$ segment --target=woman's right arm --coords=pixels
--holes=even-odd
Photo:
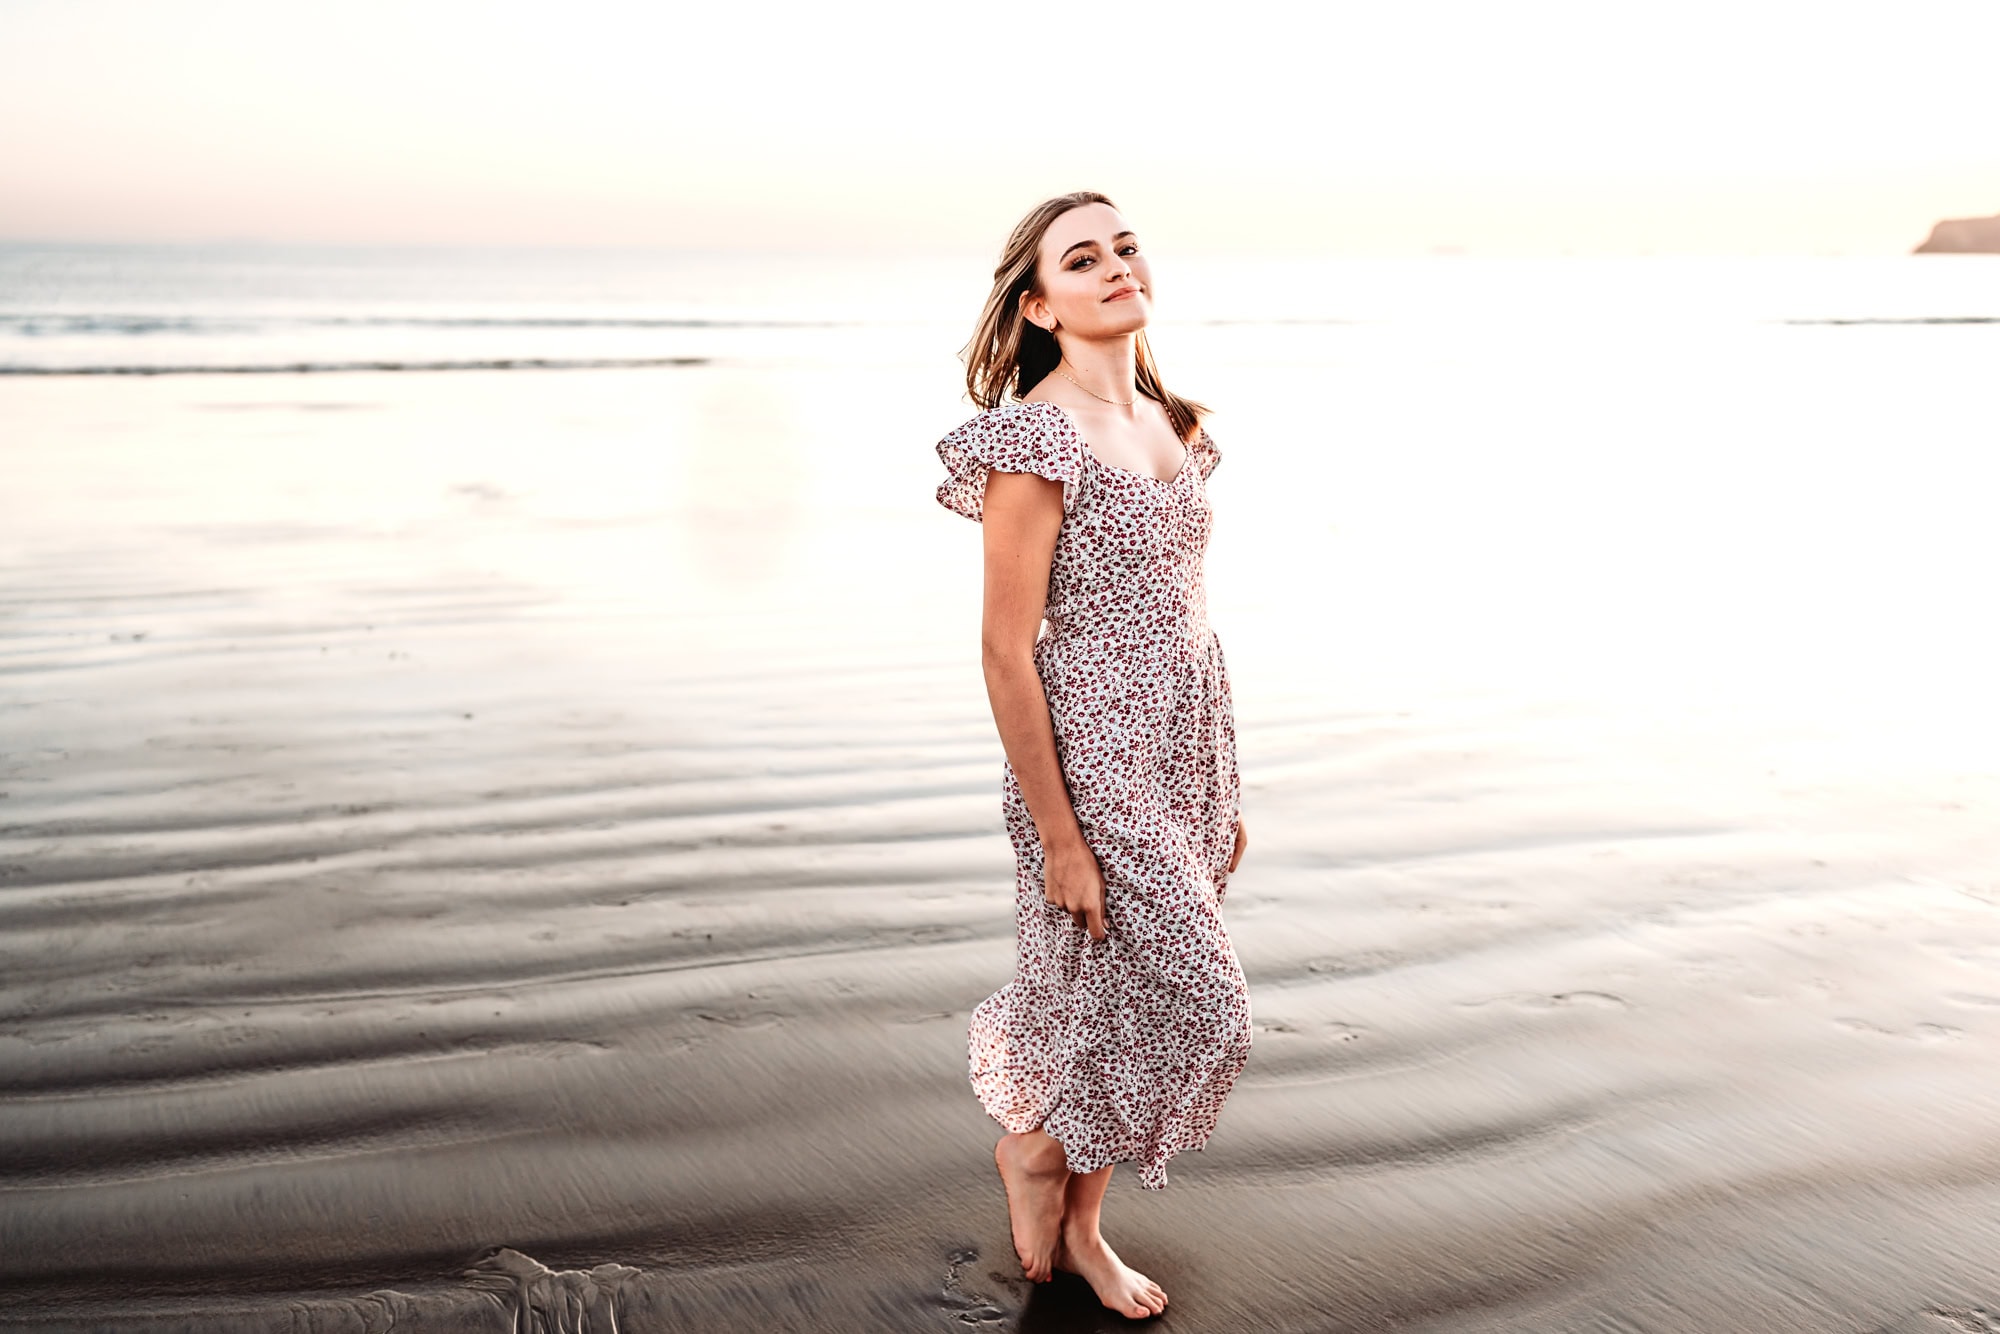
[[[1029,473],[992,471],[986,479],[983,506],[984,588],[982,622],[982,663],[990,702],[1002,744],[1034,823],[1043,852],[1045,897],[1077,918],[1094,939],[1105,939],[1103,873],[1082,835],[1060,767],[1046,695],[1033,660],[1033,648],[1045,608],[1054,545],[1063,517],[1063,484]]]

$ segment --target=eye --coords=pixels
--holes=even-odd
[[[1135,254],[1139,251],[1136,243],[1128,242],[1125,246],[1120,249],[1119,253],[1124,254]]]
[[[1086,256],[1080,256],[1068,266],[1073,271],[1077,271],[1084,267],[1089,263],[1094,261],[1094,257],[1085,255]]]

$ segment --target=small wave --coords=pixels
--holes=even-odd
[[[1951,317],[1867,317],[1786,319],[1782,323],[1794,325],[1967,325],[2000,324],[2000,316],[1955,316]]]
[[[242,318],[226,319],[189,316],[103,314],[99,315],[47,315],[16,314],[0,316],[0,327],[27,337],[97,334],[136,336],[165,333],[174,334],[208,334],[241,331],[250,327]]]
[[[422,317],[380,317],[329,317],[305,321],[312,324],[381,327],[484,328],[536,328],[793,329],[857,327],[867,322],[847,320],[743,319],[678,317],[568,317],[564,316]]]
[[[1208,327],[1254,326],[1305,326],[1312,327],[1361,324],[1367,321],[1355,319],[1334,317],[1285,317],[1251,318],[1220,317],[1195,321]]]
[[[466,329],[806,329],[858,327],[865,321],[686,317],[505,316],[201,316],[193,315],[17,313],[0,315],[0,328],[26,337],[104,334],[134,337],[155,334],[214,334],[271,326]]]
[[[502,358],[467,360],[314,362],[264,364],[45,366],[0,365],[0,376],[135,376],[254,374],[306,374],[360,372],[433,372],[437,371],[619,369],[698,366],[712,363],[712,358],[698,356],[632,358]]]

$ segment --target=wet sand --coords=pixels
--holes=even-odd
[[[0,1285],[10,1329],[499,1329],[561,1284],[607,1329],[800,1330],[1118,1329],[1074,1281],[1038,1289],[1017,1276],[985,1120],[964,1082],[966,1014],[1011,967],[1011,865],[998,817],[999,754],[971,652],[976,529],[926,504],[940,404],[881,409],[873,483],[801,450],[798,417],[722,367],[550,377],[421,377],[0,385],[0,415],[18,423],[0,595],[0,1085]],[[1208,1149],[1176,1159],[1158,1196],[1113,1182],[1106,1231],[1173,1299],[1159,1327],[1203,1331],[1974,1331],[2000,1328],[2000,778],[1966,728],[1882,729],[1871,749],[1815,718],[1707,698],[1524,691],[1519,655],[1477,643],[1432,675],[1362,661],[1383,576],[1273,587],[1250,507],[1275,479],[1246,446],[1218,472],[1214,619],[1230,648],[1253,844],[1226,908],[1258,1017],[1253,1057]],[[1354,639],[1342,654],[1302,657],[1298,625],[1323,618]],[[1916,669],[1852,708],[1906,702],[1926,676]],[[695,420],[728,454],[659,445]],[[787,382],[781,403],[815,402],[819,384]]]

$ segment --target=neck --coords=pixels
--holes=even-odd
[[[1059,338],[1067,374],[1083,386],[1107,399],[1132,402],[1133,406],[1120,406],[1105,402],[1102,406],[1128,415],[1136,413],[1136,344],[1132,335],[1126,334],[1112,339],[1085,341]]]

